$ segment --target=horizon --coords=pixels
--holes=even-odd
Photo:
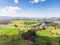
[[[42,18],[40,17],[45,18],[56,17],[60,17],[60,4],[59,6],[60,2],[59,4],[60,0],[0,0],[0,18],[1,16],[14,17],[27,17],[31,18],[32,16],[32,18],[36,17],[37,18]],[[6,2],[7,2],[7,3],[6,4]]]
[[[56,16],[48,17],[31,17],[27,16],[29,17],[23,16],[25,17],[21,16],[0,16],[1,17],[14,17],[12,18],[16,17],[27,18],[60,18],[60,17],[54,17]]]

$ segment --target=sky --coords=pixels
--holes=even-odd
[[[44,17],[60,17],[60,0],[0,0],[0,16],[4,16],[17,17],[39,17],[37,18]]]

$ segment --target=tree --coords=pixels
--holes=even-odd
[[[58,45],[60,45],[60,41],[59,39]]]
[[[14,41],[14,38],[12,38],[12,41]]]
[[[8,37],[7,33],[6,35],[5,33],[4,36]]]
[[[51,43],[49,42],[47,42],[46,45],[51,45]]]
[[[59,42],[60,44],[60,39]]]
[[[43,31],[44,30],[47,28],[43,27]]]
[[[22,31],[19,31],[19,35],[21,32]]]
[[[14,27],[19,27],[16,25],[14,25]]]
[[[34,36],[36,36],[36,32],[32,30],[28,30],[28,32],[22,33],[22,35],[23,39],[31,41],[34,41]]]

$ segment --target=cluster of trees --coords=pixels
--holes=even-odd
[[[36,36],[36,32],[33,30],[28,30],[28,32],[22,33],[22,36],[24,40],[28,40],[34,42],[35,42],[34,36],[35,37]],[[47,42],[46,45],[51,45],[51,42]],[[35,43],[32,44],[35,45],[39,45],[41,44]]]
[[[28,32],[22,33],[22,35],[23,39],[31,41],[34,41],[34,36],[36,36],[36,32],[33,30],[28,30]]]

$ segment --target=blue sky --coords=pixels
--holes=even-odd
[[[0,0],[0,16],[4,16],[17,17],[60,17],[60,0]]]

